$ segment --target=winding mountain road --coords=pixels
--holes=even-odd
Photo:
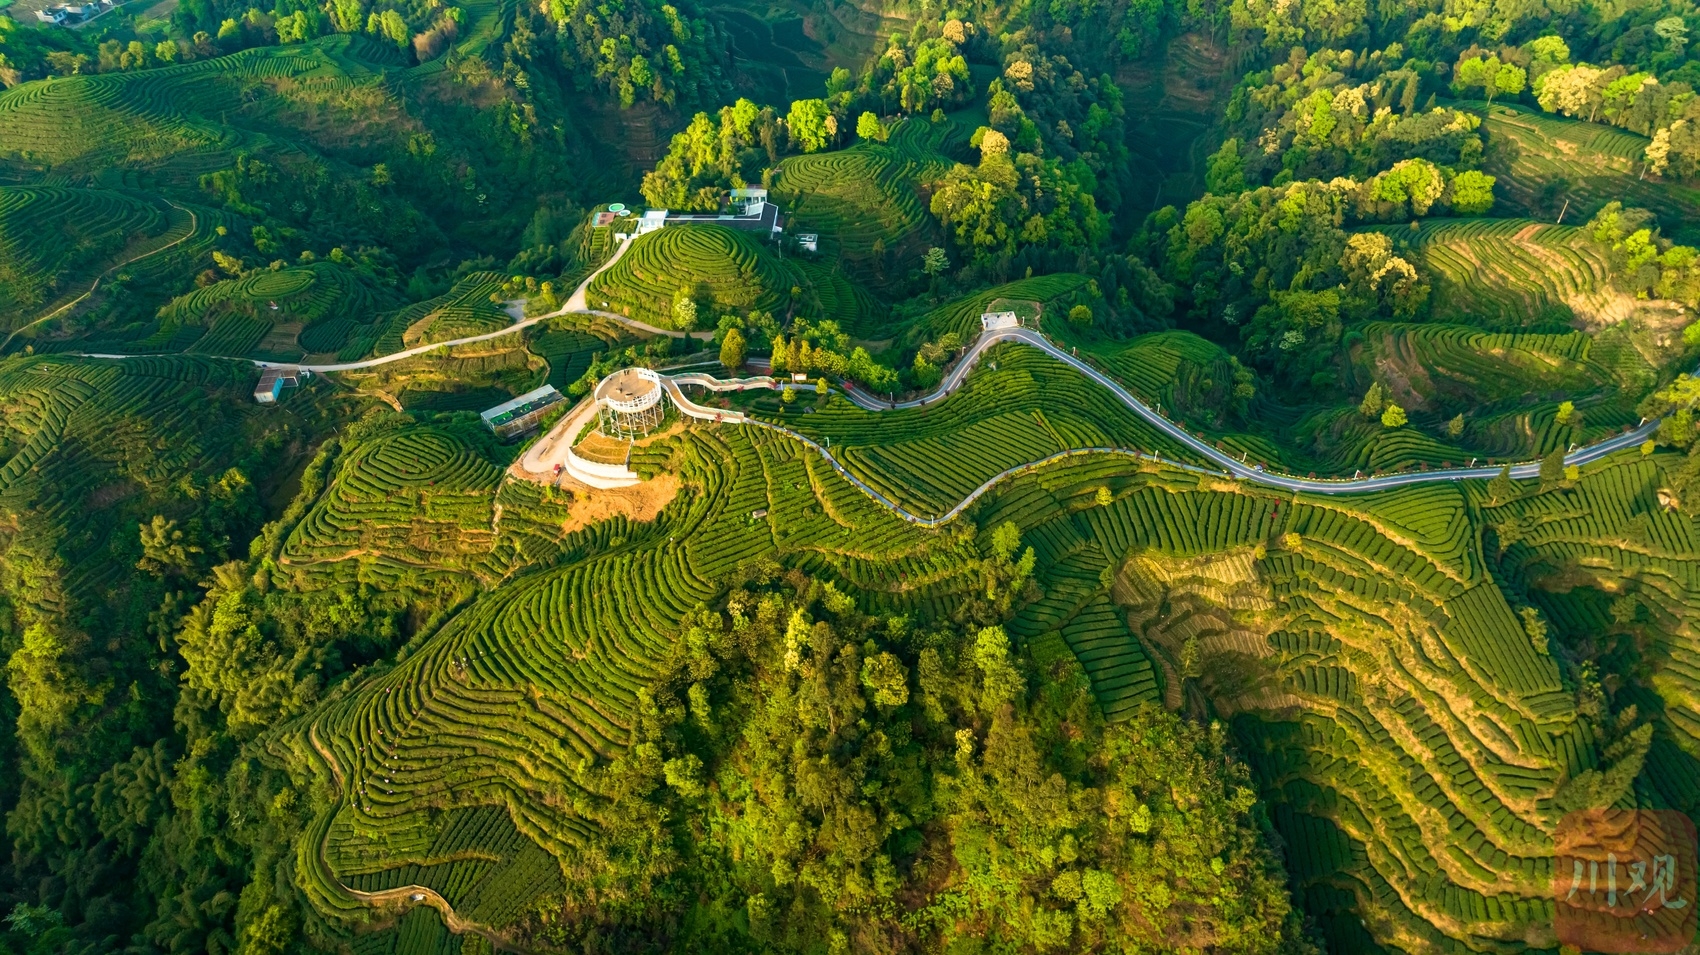
[[[593,280],[616,263],[632,244],[628,241],[620,243],[612,256],[583,280],[562,307],[553,312],[527,319],[521,318],[512,324],[494,331],[447,341],[418,346],[378,357],[345,363],[311,364],[244,359],[259,367],[297,368],[316,373],[354,371],[400,361],[441,349],[486,341],[509,335],[559,316],[580,312],[605,315],[624,321],[630,320],[604,312],[594,312],[584,306],[587,290]]]
[[[1218,472],[1139,451],[1122,448],[1072,449],[998,474],[945,515],[931,519],[912,514],[866,485],[840,465],[828,449],[789,428],[753,419],[743,420],[791,435],[818,450],[839,473],[877,501],[917,523],[932,525],[950,520],[992,486],[1012,474],[1078,453],[1121,453],[1205,473],[1216,473],[1286,490],[1330,494],[1358,493],[1432,482],[1490,478],[1500,473],[1502,467],[1471,467],[1409,472],[1348,479],[1307,478],[1277,473],[1237,460],[1148,406],[1117,381],[1056,344],[1039,331],[1024,327],[984,331],[947,373],[937,388],[927,395],[903,401],[880,400],[846,383],[842,390],[848,399],[863,409],[876,412],[917,408],[943,400],[962,386],[985,352],[997,344],[1012,342],[1038,348],[1110,391],[1125,405],[1170,438],[1222,469]],[[260,367],[287,367],[322,373],[360,370],[411,358],[437,350],[496,339],[566,314],[595,314],[647,334],[683,337],[686,333],[658,328],[612,312],[589,307],[586,297],[595,278],[618,262],[633,243],[628,240],[578,285],[561,308],[487,333],[415,347],[387,355],[346,363],[308,364],[242,359]],[[1581,465],[1643,443],[1657,430],[1657,419],[1615,436],[1567,453],[1566,465]],[[1511,477],[1522,479],[1539,476],[1539,461],[1512,465]],[[136,356],[85,353],[83,357],[117,359]],[[713,332],[696,332],[690,336],[710,340]],[[679,384],[702,385],[701,381],[680,379]]]
[[[1099,384],[1166,435],[1219,466],[1227,475],[1289,490],[1323,493],[1351,493],[1392,488],[1411,484],[1495,477],[1502,467],[1453,468],[1348,479],[1305,478],[1274,473],[1236,459],[1190,433],[1140,400],[1114,379],[1054,344],[1042,333],[1025,327],[983,332],[932,393],[920,398],[895,403],[876,400],[855,389],[846,389],[846,396],[860,407],[872,411],[913,408],[937,402],[959,388],[987,349],[1002,342],[1017,342],[1038,348]],[[1622,434],[1575,450],[1565,456],[1565,464],[1584,464],[1644,442],[1657,430],[1657,419]],[[1539,476],[1539,461],[1512,466],[1512,477],[1521,479]]]
[[[557,317],[572,314],[587,314],[601,316],[648,334],[684,338],[686,333],[657,327],[611,312],[588,307],[586,300],[589,286],[595,278],[618,262],[632,243],[620,242],[612,256],[583,280],[563,305],[555,311],[529,318],[519,318],[512,324],[491,332],[414,347],[385,355],[353,362],[319,364],[243,359],[259,367],[296,368],[316,373],[354,371],[396,362],[442,349],[486,341],[506,336]],[[689,337],[705,340],[712,339],[714,332],[694,332]],[[102,355],[90,355],[87,357],[118,357]]]
[[[1304,478],[1270,472],[1235,459],[1150,408],[1117,381],[1054,344],[1040,332],[1025,327],[985,331],[952,367],[933,393],[901,402],[877,400],[847,385],[843,393],[858,406],[873,412],[916,408],[942,400],[961,387],[986,350],[999,343],[1014,342],[1038,348],[1114,393],[1122,402],[1174,440],[1197,452],[1221,470],[1165,458],[1152,452],[1118,447],[1092,447],[1069,449],[994,474],[945,513],[930,517],[916,514],[863,481],[843,465],[827,447],[790,427],[727,411],[726,423],[749,424],[780,433],[811,447],[840,476],[870,498],[911,524],[932,528],[951,522],[991,489],[1008,478],[1070,457],[1092,454],[1117,455],[1201,474],[1237,478],[1286,490],[1328,494],[1360,493],[1414,484],[1495,477],[1501,467],[1458,468],[1336,480]],[[1657,429],[1657,419],[1622,434],[1568,453],[1564,463],[1580,465],[1642,443]],[[666,377],[669,384],[703,386],[716,390],[787,387],[786,383],[769,377],[723,381],[698,373]],[[1539,476],[1539,461],[1512,466],[1512,476],[1521,479]]]

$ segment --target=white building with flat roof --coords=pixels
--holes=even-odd
[[[783,220],[779,207],[768,199],[768,190],[760,188],[733,189],[724,212],[686,212],[674,213],[667,209],[648,209],[638,218],[634,236],[641,236],[668,226],[696,224],[718,225],[747,232],[755,232],[773,236],[783,232]]]

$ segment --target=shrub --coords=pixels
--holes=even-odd
[[[865,141],[876,142],[884,142],[887,138],[886,130],[876,114],[869,111],[864,111],[859,118],[857,125],[857,136]]]
[[[1452,208],[1456,214],[1464,216],[1473,216],[1485,214],[1494,204],[1493,187],[1496,181],[1495,177],[1475,170],[1460,173],[1452,183],[1453,197]]]
[[[727,332],[723,340],[719,354],[720,363],[730,373],[742,368],[746,360],[746,338],[739,329],[733,328]]]

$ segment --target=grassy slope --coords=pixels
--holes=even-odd
[[[1190,32],[1168,40],[1160,55],[1147,61],[1130,60],[1121,67],[1115,79],[1126,97],[1128,146],[1132,154],[1133,184],[1124,204],[1135,225],[1144,214],[1168,203],[1183,209],[1186,201],[1203,193],[1203,177],[1206,155],[1217,145],[1210,135],[1240,69],[1234,69],[1230,53],[1209,37]]]

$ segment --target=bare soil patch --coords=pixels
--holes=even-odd
[[[132,495],[137,489],[136,485],[126,480],[106,485],[97,489],[89,496],[88,503],[91,509],[104,508]]]
[[[574,499],[569,518],[561,527],[564,535],[621,514],[634,521],[651,522],[677,495],[681,486],[680,478],[670,473],[661,473],[651,479],[629,487],[609,490],[590,488],[562,474],[559,486],[573,490]]]

